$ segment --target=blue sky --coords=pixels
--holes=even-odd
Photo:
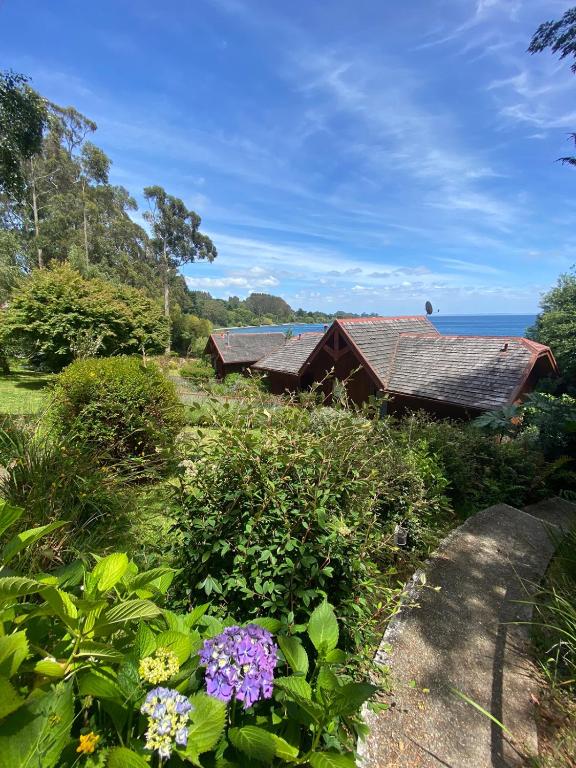
[[[394,3],[371,0],[102,0],[96,4],[69,0],[0,0],[0,67],[29,73],[37,90],[58,103],[74,105],[99,124],[94,140],[112,156],[112,181],[126,186],[142,205],[141,189],[158,183],[196,209],[220,253],[214,264],[193,264],[184,270],[190,285],[221,297],[264,291],[284,296],[295,308],[419,314],[427,298],[444,313],[535,312],[540,294],[575,262],[576,171],[554,161],[569,150],[567,133],[576,130],[576,79],[567,65],[546,54],[532,57],[525,50],[539,22],[558,17],[573,3],[556,0],[414,0]]]

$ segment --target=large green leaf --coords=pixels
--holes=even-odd
[[[253,619],[250,623],[254,624],[268,630],[270,632],[275,634],[281,629],[282,623],[277,619],[269,617],[259,618]]]
[[[88,574],[86,581],[86,592],[90,597],[97,593],[104,594],[114,587],[122,578],[128,569],[129,563],[129,557],[124,553],[112,553],[98,562],[90,574]]]
[[[48,692],[35,691],[24,705],[3,720],[0,732],[0,768],[16,768],[17,766],[33,768],[53,768],[59,764],[62,751],[69,741],[73,715],[72,683],[60,682]]]
[[[167,630],[158,634],[155,639],[157,648],[166,648],[177,656],[179,664],[184,664],[191,655],[192,645],[190,635],[172,630]]]
[[[159,567],[136,575],[127,584],[127,589],[131,592],[136,592],[147,591],[150,595],[155,593],[164,594],[170,586],[177,571],[168,567]]]
[[[308,634],[314,646],[319,653],[324,655],[336,648],[339,636],[338,623],[332,607],[327,601],[323,601],[311,614],[308,626]]]
[[[287,676],[289,677],[277,678],[275,681],[275,686],[286,692],[290,695],[295,695],[306,699],[311,700],[312,696],[312,690],[310,685],[303,676]]]
[[[111,672],[97,671],[94,669],[78,676],[78,688],[81,696],[85,696],[89,695],[98,698],[115,700],[116,699],[122,700],[122,693],[117,683],[114,675]]]
[[[272,734],[256,726],[246,726],[242,728],[231,728],[228,732],[228,737],[233,746],[244,754],[250,759],[270,765],[276,756],[276,744]]]
[[[0,677],[0,719],[5,717],[18,709],[24,703],[24,699],[19,695],[9,680],[4,677]]]
[[[308,656],[299,638],[291,636],[279,636],[277,639],[281,650],[288,664],[295,673],[299,673],[303,675],[307,674],[309,666]]]
[[[105,643],[101,643],[93,641],[82,641],[77,652],[77,656],[83,656],[109,660],[120,661],[124,658],[124,654],[116,649],[112,645]]]
[[[42,526],[26,530],[9,541],[2,551],[0,558],[0,562],[6,565],[18,554],[23,550],[33,544],[41,538],[66,524],[66,521],[55,521],[55,522]]]
[[[153,654],[157,646],[154,633],[152,631],[143,621],[139,626],[134,638],[133,647],[139,661],[140,660]]]
[[[312,768],[355,768],[356,762],[352,753],[344,754],[333,752],[319,752],[311,754],[309,761]]]
[[[331,709],[334,713],[344,715],[353,714],[360,710],[361,706],[379,690],[378,687],[368,683],[358,683],[352,682],[338,688],[335,693]]]
[[[133,751],[124,747],[114,747],[109,753],[107,761],[107,768],[151,768],[148,762],[145,758]]]
[[[12,505],[3,500],[0,500],[0,536],[23,515],[23,509]]]
[[[224,729],[226,718],[226,706],[224,702],[203,693],[198,693],[189,699],[192,705],[191,718],[192,723],[188,732],[188,750],[196,755],[212,750],[220,740]]]
[[[144,599],[134,599],[117,604],[102,614],[101,618],[96,627],[110,626],[136,620],[154,618],[161,613],[160,609],[151,601]]]
[[[0,600],[8,600],[40,592],[47,588],[46,585],[30,578],[16,576],[0,577]]]
[[[65,673],[64,665],[57,662],[57,661],[50,659],[44,659],[38,662],[37,662],[34,668],[34,672],[39,675],[56,679],[64,677]]]
[[[58,616],[69,626],[77,626],[78,610],[76,605],[68,593],[55,587],[48,587],[44,592],[43,596],[54,612]]]
[[[12,677],[18,670],[20,666],[28,654],[28,643],[25,631],[20,631],[13,634],[0,637],[0,674],[8,678]]]

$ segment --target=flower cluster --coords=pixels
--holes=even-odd
[[[188,737],[188,724],[189,716],[192,706],[189,700],[175,690],[161,687],[157,687],[149,692],[144,703],[141,708],[141,712],[149,717],[148,728],[145,734],[146,740],[146,748],[150,750],[156,750],[161,758],[166,759],[170,757],[171,750],[175,744],[179,746],[186,746]]]
[[[243,702],[244,708],[247,709],[260,699],[266,699],[272,697],[274,669],[277,663],[277,647],[270,632],[259,626],[252,624],[243,628],[236,626],[228,627],[219,635],[204,642],[203,648],[199,653],[202,665],[206,667],[206,686],[208,694],[226,702],[230,701],[233,697]]]
[[[149,656],[141,660],[139,667],[139,674],[140,678],[151,684],[155,685],[161,682],[168,680],[176,674],[179,670],[179,663],[175,654],[168,649],[160,647],[155,652],[153,656]]]
[[[100,738],[100,736],[91,731],[87,734],[81,734],[79,738],[79,744],[76,750],[77,753],[84,754],[92,754],[95,750],[96,745]]]

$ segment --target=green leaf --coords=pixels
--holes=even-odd
[[[81,657],[84,656],[117,661],[121,661],[124,657],[123,653],[115,649],[112,645],[93,641],[85,641],[80,644],[77,655]]]
[[[60,682],[47,693],[35,691],[24,705],[3,720],[0,732],[0,768],[15,768],[19,766],[31,768],[54,768],[59,764],[62,751],[69,742],[73,716],[72,683]]]
[[[157,593],[164,594],[170,586],[177,571],[174,569],[166,567],[158,567],[149,571],[138,574],[129,581],[126,588],[131,592],[135,592],[139,590],[146,590],[152,593]]]
[[[24,703],[24,699],[19,695],[9,680],[3,677],[0,677],[0,719],[5,717],[18,709]]]
[[[114,747],[109,753],[107,761],[107,768],[151,768],[148,762],[145,758],[133,751],[124,747]]]
[[[352,753],[344,754],[333,752],[316,752],[310,756],[309,761],[312,768],[355,768],[356,762]]]
[[[0,675],[10,678],[17,672],[20,666],[28,654],[28,643],[25,631],[20,631],[13,634],[0,637]]]
[[[161,613],[160,609],[151,601],[144,599],[134,599],[126,601],[114,606],[102,614],[101,619],[97,626],[120,624],[135,620],[142,619],[154,618]]]
[[[63,666],[56,661],[51,659],[44,659],[36,663],[34,668],[34,672],[39,675],[54,678],[63,678],[65,673]]]
[[[56,615],[63,619],[66,624],[75,626],[78,615],[78,611],[76,606],[67,592],[53,587],[48,587],[44,592],[44,597],[46,601],[50,606]]]
[[[334,690],[339,688],[339,682],[337,677],[328,666],[323,665],[320,669],[317,679],[318,687],[327,690]]]
[[[167,648],[177,656],[178,660],[181,665],[191,656],[192,646],[190,635],[172,630],[168,630],[158,634],[155,639],[157,648]]]
[[[324,655],[336,648],[339,636],[338,623],[332,607],[327,601],[323,601],[311,614],[308,626],[308,634],[314,646],[319,653]]]
[[[128,569],[129,563],[129,557],[124,553],[113,553],[98,562],[90,574],[88,574],[86,581],[86,592],[90,597],[97,592],[103,594],[107,592],[115,586],[122,578]]]
[[[271,734],[274,740],[276,757],[288,762],[293,762],[298,758],[299,752],[298,748],[290,744],[284,739],[274,734]]]
[[[331,708],[336,714],[346,715],[355,713],[360,710],[361,706],[379,690],[378,686],[367,683],[356,683],[352,682],[338,688],[335,694]]]
[[[47,588],[45,584],[39,582],[29,578],[14,576],[0,578],[0,600],[8,600],[40,592]]]
[[[203,693],[199,693],[189,698],[193,708],[190,716],[192,724],[189,728],[187,750],[196,756],[214,749],[221,737],[224,730],[226,718],[226,706],[224,702]]]
[[[24,510],[22,508],[14,506],[4,500],[0,500],[0,536],[2,536],[6,530],[18,520],[22,515]]]
[[[276,755],[276,744],[272,734],[256,726],[246,726],[242,728],[231,728],[228,732],[228,736],[231,743],[241,752],[251,759],[268,764],[271,764]]]
[[[42,526],[26,530],[9,541],[2,551],[0,558],[1,562],[6,565],[18,554],[23,550],[33,544],[41,538],[66,524],[66,521],[55,521],[55,522]]]
[[[268,617],[264,617],[262,618],[256,618],[249,622],[252,624],[254,624],[263,628],[274,634],[278,632],[281,629],[282,625],[280,621],[276,619]]]
[[[104,672],[93,669],[83,674],[78,676],[78,689],[81,696],[85,696],[89,695],[97,698],[110,699],[122,699],[122,694],[112,673],[104,674]]]
[[[152,655],[156,648],[156,642],[154,634],[145,623],[140,623],[134,639],[133,647],[139,660]]]
[[[347,656],[345,652],[337,648],[335,648],[327,653],[325,656],[325,661],[332,664],[345,664],[347,661]]]
[[[299,697],[311,700],[312,696],[312,690],[310,685],[304,677],[300,676],[287,676],[289,677],[277,678],[274,685],[290,695],[295,695]]]
[[[278,636],[277,640],[281,650],[288,664],[295,673],[306,675],[309,668],[309,663],[307,654],[299,638],[286,636]]]

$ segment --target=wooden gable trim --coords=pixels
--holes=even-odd
[[[362,367],[372,380],[378,389],[384,389],[383,384],[374,371],[369,363],[360,350],[346,331],[340,324],[338,320],[335,320],[330,328],[306,361],[305,365],[310,366],[324,347],[327,353],[336,361],[336,359],[333,354],[336,350],[331,350],[327,345],[328,340],[333,337],[338,333],[338,345],[343,338],[348,347],[358,359]],[[349,350],[346,349],[342,352],[338,349],[342,356]]]

